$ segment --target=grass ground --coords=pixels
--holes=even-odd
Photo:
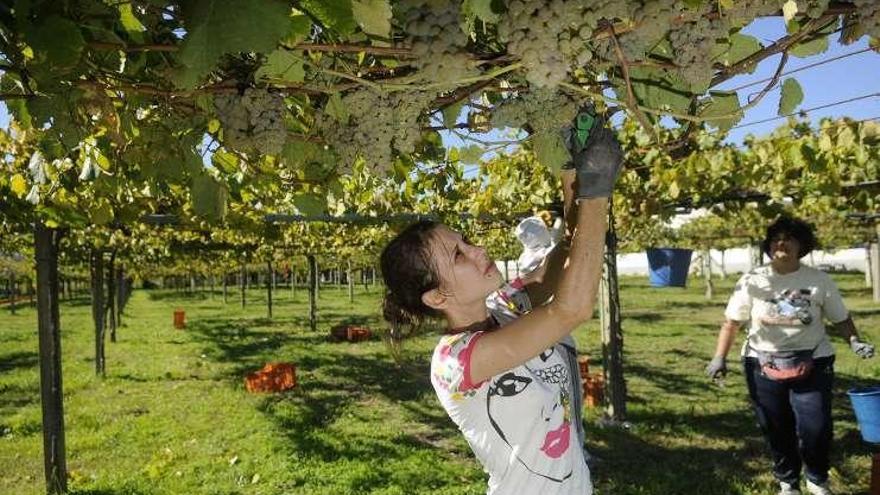
[[[325,337],[331,324],[352,320],[380,329],[377,291],[359,293],[351,305],[344,291],[328,288],[321,293],[319,333],[307,330],[305,293],[282,290],[276,295],[275,318],[267,319],[262,291],[251,291],[245,310],[232,295],[224,306],[221,294],[135,291],[116,344],[107,344],[107,378],[96,378],[93,369],[93,340],[87,299],[64,302],[62,309],[64,387],[68,464],[72,490],[79,494],[333,494],[484,494],[485,478],[460,435],[435,400],[426,370],[435,335],[426,335],[407,343],[404,366],[396,366],[379,339],[357,344],[331,342]],[[596,410],[588,411],[588,447],[600,460],[594,472],[597,493],[623,495],[713,494],[774,494],[765,449],[747,402],[743,374],[736,368],[721,388],[709,384],[701,372],[712,351],[723,306],[735,280],[719,281],[714,300],[706,300],[698,283],[687,289],[650,289],[642,279],[623,279],[622,293],[630,427],[602,428]],[[34,310],[25,307],[16,315],[0,314],[0,494],[43,494],[42,447]],[[879,361],[858,361],[836,336],[835,437],[832,484],[840,494],[868,493],[870,450],[860,439],[845,392],[851,385],[880,382]],[[290,393],[256,396],[245,391],[242,376],[269,361],[297,362],[300,386]],[[871,341],[880,342],[880,311],[859,275],[838,275],[837,280],[860,329]],[[595,321],[576,331],[580,347],[598,366],[601,354]],[[172,310],[185,308],[189,325],[185,331],[172,329]]]

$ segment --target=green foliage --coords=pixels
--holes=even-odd
[[[56,70],[68,70],[78,63],[85,45],[85,41],[78,25],[72,21],[59,16],[52,16],[32,24],[26,33],[26,40],[34,52],[36,62],[49,66]]]
[[[357,26],[357,22],[354,16],[351,0],[305,0],[300,3],[303,9],[315,16],[321,23],[329,28],[339,32],[343,36],[352,34]]]
[[[227,206],[227,191],[225,187],[210,176],[201,174],[194,177],[192,181],[192,191],[191,189],[193,211],[198,215],[214,222],[221,220],[226,216]]]
[[[804,95],[800,85],[795,79],[787,78],[783,83],[781,89],[781,95],[778,113],[780,115],[786,115],[791,114],[794,110],[803,100]]]
[[[289,50],[283,49],[277,49],[269,55],[265,64],[256,72],[255,77],[260,78],[269,78],[282,79],[293,82],[303,82],[305,75],[304,62],[302,58]]]
[[[706,100],[705,105],[700,113],[701,117],[708,119],[708,124],[722,132],[727,131],[742,119],[743,115],[737,94],[730,92],[714,91],[710,93],[710,97]]]
[[[729,47],[719,61],[729,66],[737,63],[749,56],[755,54],[763,48],[760,42],[752,36],[739,33],[733,33],[729,39]],[[751,68],[753,72],[755,67]]]
[[[571,157],[559,134],[557,133],[544,132],[533,135],[533,147],[540,162],[549,168],[555,171],[560,170],[562,166],[571,161]]]
[[[391,26],[392,10],[388,0],[352,0],[352,13],[358,24],[365,33],[376,36],[386,38],[390,36],[391,32]]]
[[[279,40],[289,32],[289,8],[281,0],[268,0],[257,2],[250,2],[243,0],[199,0],[187,4],[183,14],[188,23],[188,31],[180,50],[179,59],[184,67],[178,75],[177,80],[182,87],[191,88],[198,84],[204,76],[212,70],[222,55],[249,51],[271,53]]]

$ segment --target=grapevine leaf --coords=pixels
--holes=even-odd
[[[560,135],[554,132],[541,132],[534,135],[532,139],[535,152],[539,162],[552,170],[557,171],[564,165],[571,160],[570,155],[564,144]]]
[[[213,134],[219,131],[221,126],[220,120],[216,119],[210,119],[207,125],[207,129],[208,133]]]
[[[33,127],[33,124],[26,100],[22,99],[14,99],[12,100],[7,100],[5,103],[10,113],[16,122],[24,129],[29,129]]]
[[[102,198],[94,203],[89,212],[90,221],[97,225],[105,225],[111,222],[114,218],[112,207],[106,199]]]
[[[464,0],[461,9],[466,17],[477,17],[485,23],[490,24],[498,23],[500,16],[491,9],[492,0]]]
[[[459,157],[460,161],[466,164],[478,164],[480,161],[485,150],[481,146],[475,145],[470,145],[459,150]]]
[[[392,11],[388,0],[352,0],[352,9],[353,15],[364,32],[368,34],[385,38],[390,37],[391,31],[391,23]]]
[[[820,36],[805,43],[800,43],[790,49],[788,53],[795,57],[804,58],[819,54],[825,52],[829,46],[829,41],[827,36]]]
[[[212,70],[221,56],[227,53],[250,52],[268,53],[274,49],[277,42],[288,33],[290,26],[289,7],[279,0],[267,0],[256,2],[244,0],[199,0],[188,4],[182,15],[190,27],[181,47],[178,57],[184,67],[177,73],[175,79],[180,86],[190,88],[195,86],[201,78]]]
[[[784,82],[781,88],[781,97],[779,105],[778,114],[781,116],[791,114],[795,109],[803,100],[804,94],[800,85],[794,78],[787,78]]]
[[[295,45],[306,40],[311,32],[312,22],[308,16],[295,11],[291,16],[291,21],[290,28],[284,40],[287,43],[291,45]]]
[[[235,155],[221,149],[214,152],[211,159],[213,164],[219,169],[228,174],[234,173],[239,170],[239,158]]]
[[[300,4],[302,8],[312,14],[316,18],[326,27],[335,30],[343,35],[348,35],[353,33],[357,26],[353,13],[352,8],[351,0],[303,0]]]
[[[281,79],[292,82],[302,82],[305,76],[304,61],[297,55],[285,49],[277,49],[268,56],[266,63],[257,70],[256,75],[257,78],[266,78]]]
[[[635,67],[630,70],[633,91],[638,101],[645,106],[657,109],[666,108],[678,112],[687,112],[691,101],[691,96],[687,89],[682,89],[687,85],[682,82],[675,82],[662,69],[647,67]],[[616,90],[620,94],[626,94],[625,88],[621,88]]]
[[[673,180],[669,183],[668,191],[669,195],[672,199],[677,199],[680,194],[680,187],[677,181]]]
[[[307,194],[303,194],[294,198],[294,205],[301,214],[306,215],[319,215],[324,213],[327,205],[326,202],[326,197],[322,197],[316,194],[308,193]]]
[[[719,131],[724,132],[728,130],[741,120],[743,116],[738,97],[735,92],[717,91],[711,91],[707,103],[699,113],[700,117],[707,118],[707,124],[718,129]],[[721,120],[715,117],[726,117]]]
[[[77,24],[70,20],[59,16],[51,16],[41,23],[33,25],[26,34],[26,40],[34,52],[34,56],[37,61],[46,63],[56,69],[68,69],[76,65],[79,61],[85,42]]]
[[[328,163],[329,153],[320,146],[311,142],[300,140],[290,140],[285,143],[281,156],[283,164],[288,168],[293,169],[302,169],[306,175],[306,179],[313,179],[317,177],[307,175],[317,169],[322,169],[321,176],[325,175],[322,167]],[[310,170],[306,170],[308,166],[314,164],[319,164]]]
[[[736,33],[729,37],[730,47],[720,60],[724,65],[729,66],[737,63],[749,56],[763,49],[763,45],[753,36]]]
[[[345,124],[349,122],[349,115],[348,110],[342,102],[341,97],[339,93],[334,93],[329,98],[325,107],[325,112],[339,122]]]
[[[202,174],[192,178],[191,193],[193,210],[197,215],[205,218],[211,221],[216,221],[221,220],[225,217],[226,211],[227,191],[225,187],[214,180],[211,176]]]
[[[13,193],[20,198],[24,196],[28,189],[26,179],[20,174],[14,174],[10,182],[10,186]]]
[[[464,105],[464,101],[462,101],[457,103],[447,106],[442,109],[443,123],[446,128],[452,128],[456,123]]]
[[[147,31],[146,27],[142,24],[134,14],[131,3],[120,3],[118,6],[120,22],[132,40],[138,43],[144,43],[144,32]]]

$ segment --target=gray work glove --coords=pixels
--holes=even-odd
[[[874,345],[860,341],[858,337],[854,336],[850,338],[850,347],[853,352],[861,358],[865,359],[873,357],[875,349]]]
[[[592,108],[586,107],[579,112],[572,125],[564,131],[564,139],[572,157],[572,164],[576,171],[577,178],[576,195],[578,199],[610,197],[623,162],[623,152],[612,130],[605,125],[604,118],[592,115]]]
[[[712,379],[715,380],[725,377],[728,371],[726,362],[726,358],[722,356],[715,356],[706,367],[705,371],[707,376]]]

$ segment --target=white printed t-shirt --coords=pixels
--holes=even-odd
[[[834,355],[834,350],[828,338],[823,320],[828,318],[833,324],[846,320],[849,316],[837,286],[828,274],[812,267],[801,265],[798,270],[785,274],[775,273],[770,265],[764,265],[743,275],[737,283],[725,311],[725,318],[737,321],[750,321],[747,340],[742,349],[742,356],[757,357],[755,350],[766,352],[807,350],[814,349],[814,357],[825,357]]]
[[[487,332],[479,331],[442,336],[434,351],[431,366],[431,381],[439,400],[450,417],[462,432],[478,460],[489,475],[487,495],[588,495],[592,493],[592,486],[575,420],[573,394],[565,344],[557,344],[522,365],[501,373],[481,383],[472,383],[469,370],[471,353],[475,343]],[[486,299],[491,315],[503,326],[531,308],[527,294],[520,288],[506,286]]]

